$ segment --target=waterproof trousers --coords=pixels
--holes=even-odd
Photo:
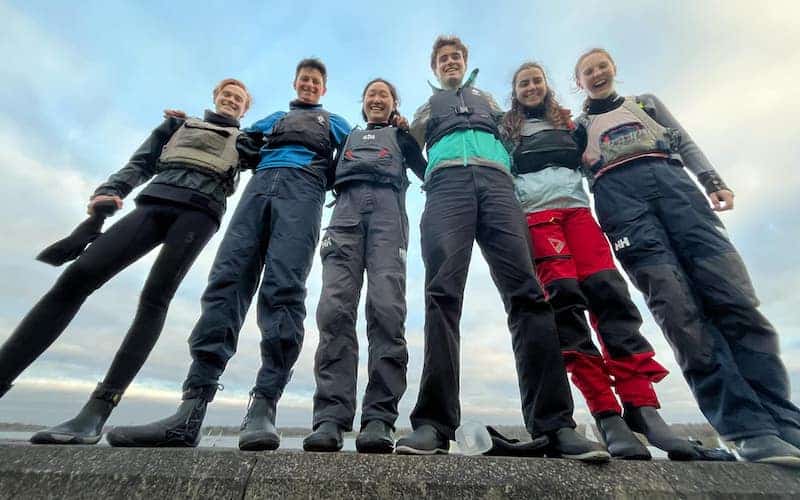
[[[779,346],[776,330],[757,309],[758,301],[743,262],[728,238],[723,224],[710,208],[709,203],[680,165],[663,160],[639,160],[604,174],[594,185],[596,209],[599,222],[611,241],[617,257],[633,282],[643,294],[652,313],[673,348],[677,360],[702,412],[722,437],[728,440],[777,433],[784,427],[800,427],[800,410],[791,402],[787,372],[779,356]]]
[[[298,168],[276,167],[257,171],[247,185],[229,224],[212,266],[207,287],[201,299],[202,313],[191,334],[189,344],[193,360],[183,390],[204,386],[216,385],[229,360],[236,352],[238,337],[251,301],[258,289],[257,320],[262,339],[260,345],[262,362],[253,390],[270,399],[278,399],[283,392],[301,348],[304,334],[306,283],[319,235],[324,188],[315,176]]]
[[[194,261],[218,227],[218,222],[207,213],[193,208],[165,202],[142,202],[131,212],[107,229],[71,264],[65,269],[52,288],[35,305],[0,348],[0,386],[9,384],[60,336],[77,313],[88,296],[121,271],[160,244],[162,245],[141,292],[135,317],[102,383],[108,390],[123,393],[143,365],[162,331],[169,304],[180,283]]]
[[[553,312],[535,276],[530,256],[530,243],[523,214],[514,196],[513,181],[508,173],[497,168],[469,165],[435,169],[426,183],[427,197],[421,224],[422,254],[426,270],[425,287],[426,306],[424,363],[417,403],[411,415],[412,426],[431,425],[451,440],[460,421],[459,386],[459,324],[466,278],[474,240],[478,243],[489,266],[493,280],[500,293],[506,310],[519,383],[524,422],[528,431],[536,435],[575,425],[572,419],[573,404],[558,341]]]
[[[362,406],[361,425],[373,420],[380,420],[393,427],[398,415],[398,404],[406,388],[406,371],[408,356],[404,334],[406,314],[406,252],[408,244],[408,224],[405,209],[405,190],[398,191],[385,184],[354,182],[346,185],[337,197],[332,218],[321,243],[322,273],[322,291],[316,315],[320,338],[315,358],[316,392],[314,398],[313,427],[330,420],[347,431],[352,430],[356,406],[356,387],[358,363],[358,345],[356,331],[357,312],[365,270],[367,275],[366,317],[368,346],[367,383]]]
[[[532,243],[535,269],[554,309],[562,353],[573,382],[583,395],[590,411],[595,416],[610,413],[621,414],[621,408],[612,390],[613,386],[621,401],[636,406],[660,406],[652,385],[665,377],[669,372],[655,360],[653,348],[640,332],[642,319],[631,299],[625,281],[615,267],[608,242],[588,208],[546,209],[526,215]],[[593,342],[585,314],[588,309],[602,348],[602,355]]]

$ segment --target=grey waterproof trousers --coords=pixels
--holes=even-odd
[[[361,420],[362,426],[373,420],[381,420],[393,427],[398,414],[398,403],[406,388],[406,369],[408,357],[404,335],[406,312],[406,251],[408,243],[408,224],[405,209],[405,190],[398,191],[387,185],[364,182],[348,183],[338,196],[330,224],[323,238],[320,251],[323,265],[323,281],[321,297],[317,309],[317,317],[320,339],[315,358],[316,393],[314,397],[313,424],[315,429],[324,421],[334,422],[345,430],[352,430],[356,406],[356,388],[358,361],[358,345],[356,331],[357,312],[365,269],[367,274],[366,320],[369,350],[368,367],[368,382],[364,396]]]

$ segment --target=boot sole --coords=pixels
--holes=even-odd
[[[430,450],[417,449],[406,445],[400,445],[395,448],[395,454],[406,455],[425,455],[448,454],[449,450],[437,448]]]
[[[374,454],[391,454],[394,450],[394,441],[387,441],[368,443],[359,443],[357,439],[356,444],[356,449],[359,453]]]
[[[343,444],[334,445],[332,446],[324,444],[309,444],[303,443],[303,450],[309,452],[337,452],[341,450],[343,446]]]
[[[57,433],[51,432],[49,433],[38,433],[31,437],[29,441],[33,444],[45,444],[68,445],[90,445],[97,444],[102,437],[102,435],[90,436],[79,436],[72,434]]]
[[[790,456],[778,456],[774,457],[769,457],[752,461],[756,463],[778,465],[788,467],[796,468],[800,468],[800,457]]]
[[[607,452],[603,451],[591,451],[586,453],[574,454],[559,454],[558,457],[568,459],[575,460],[588,463],[605,463],[610,461],[611,457]]]
[[[279,448],[280,444],[280,439],[276,440],[273,438],[254,438],[256,439],[239,440],[239,449],[243,451],[273,451]]]

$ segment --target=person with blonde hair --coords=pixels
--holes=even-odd
[[[81,254],[85,239],[77,250],[77,260],[65,269],[51,290],[41,298],[0,348],[0,396],[8,390],[15,378],[61,335],[88,296],[119,272],[159,245],[160,250],[142,290],[134,320],[105,377],[76,417],[59,425],[36,433],[30,440],[37,444],[95,444],[101,439],[104,424],[153,348],[163,328],[169,303],[186,273],[217,229],[226,207],[226,199],[236,188],[240,169],[253,167],[258,158],[259,142],[239,130],[239,121],[250,105],[251,97],[242,81],[229,78],[221,81],[212,92],[215,111],[206,110],[203,119],[168,117],[155,129],[124,166],[97,189],[89,201],[88,212],[93,216],[101,210],[111,213],[123,206],[123,198],[138,186],[152,179],[136,198],[136,208],[102,234]]]
[[[576,138],[582,164],[592,184],[598,221],[614,247],[614,252],[633,283],[642,292],[653,315],[671,345],[684,376],[703,413],[723,439],[735,442],[740,457],[749,461],[800,466],[800,410],[791,402],[787,372],[780,358],[777,331],[758,310],[759,303],[744,264],[715,211],[731,210],[735,197],[700,149],[660,100],[651,94],[622,98],[615,92],[616,63],[605,49],[593,49],[580,56],[575,67],[575,80],[587,96],[583,113],[577,120]],[[650,424],[644,411],[625,419],[647,429]],[[706,191],[707,199],[685,171],[691,171]]]

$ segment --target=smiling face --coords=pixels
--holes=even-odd
[[[308,104],[318,104],[321,97],[325,94],[326,90],[324,79],[322,74],[318,69],[307,67],[303,67],[299,69],[293,85],[297,93],[297,98],[302,102]]]
[[[246,91],[238,85],[228,84],[216,93],[214,100],[215,109],[216,113],[230,117],[238,120],[243,116],[246,110],[246,105],[248,97]]]
[[[532,67],[521,70],[517,73],[514,83],[514,96],[524,107],[535,107],[540,105],[544,102],[548,89],[545,76],[541,69],[536,67]]]
[[[435,73],[441,85],[446,88],[453,89],[458,87],[461,83],[466,71],[466,60],[462,52],[454,45],[444,45],[437,51],[436,60],[436,69]]]
[[[363,97],[363,111],[368,123],[387,123],[392,112],[396,110],[396,103],[391,90],[387,84],[380,81],[376,81],[368,86]]]
[[[616,75],[616,69],[612,60],[604,52],[591,52],[580,60],[576,69],[576,80],[580,88],[584,90],[589,97],[593,99],[602,99],[607,97],[614,92],[614,79]]]

